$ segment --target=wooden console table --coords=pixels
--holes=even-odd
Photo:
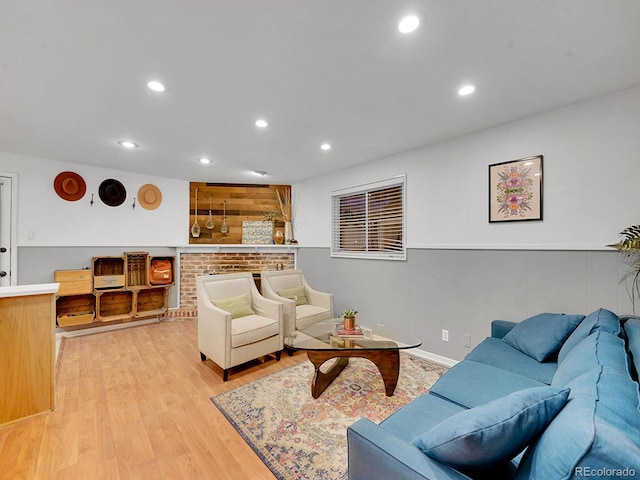
[[[26,417],[55,409],[55,295],[58,290],[59,283],[0,287],[0,425]]]

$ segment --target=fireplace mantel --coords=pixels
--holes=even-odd
[[[176,248],[178,254],[187,253],[275,253],[279,254],[288,253],[296,253],[299,245],[287,245],[263,244],[259,245],[253,244],[206,244],[204,245],[191,245],[179,247]]]

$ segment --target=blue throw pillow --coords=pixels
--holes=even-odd
[[[508,333],[503,337],[503,341],[525,354],[540,362],[548,361],[561,347],[563,343],[580,322],[584,319],[584,315],[572,315],[549,313],[542,313],[526,319],[519,323]]]
[[[530,441],[538,436],[565,405],[570,389],[561,389],[546,386],[521,390],[483,405],[455,414],[411,441],[429,457],[463,470],[492,467],[511,459],[528,445]]]
[[[620,331],[620,324],[617,315],[609,310],[600,308],[585,317],[575,329],[563,344],[558,354],[558,364],[562,363],[572,349],[596,330],[602,330],[613,334],[618,335]]]

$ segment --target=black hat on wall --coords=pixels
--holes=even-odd
[[[109,206],[114,207],[121,205],[126,200],[126,189],[122,183],[115,179],[107,179],[102,182],[99,187],[99,196],[103,203]]]

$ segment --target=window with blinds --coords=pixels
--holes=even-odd
[[[374,258],[406,260],[405,235],[405,216],[404,212],[405,196],[405,175],[391,179],[333,192],[332,197],[332,244],[331,255],[338,257]]]

